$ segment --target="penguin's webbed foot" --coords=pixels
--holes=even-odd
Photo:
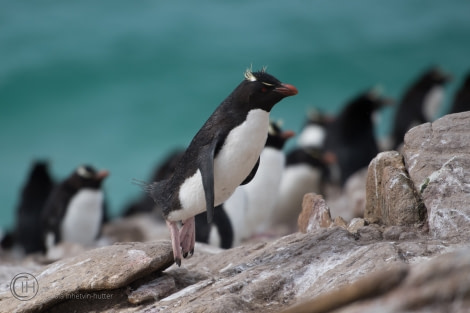
[[[184,223],[179,233],[179,238],[183,255],[184,259],[185,258],[189,256],[192,256],[194,252],[195,242],[195,219],[196,218],[192,217],[182,222]]]
[[[182,257],[181,250],[180,245],[181,247],[179,232],[178,227],[176,222],[171,222],[167,220],[166,223],[170,231],[170,234],[172,245],[173,254],[175,263],[179,266],[181,266],[181,261]]]

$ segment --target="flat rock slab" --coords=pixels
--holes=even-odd
[[[447,248],[441,243],[395,241],[394,242],[362,240],[360,231],[354,235],[340,227],[335,227],[305,234],[296,233],[271,242],[239,247],[210,256],[202,256],[197,249],[193,258],[183,261],[182,268],[171,267],[164,273],[179,281],[184,276],[188,278],[198,274],[200,280],[158,301],[135,308],[128,308],[121,312],[276,312],[304,299],[318,296],[332,291],[341,286],[347,286],[367,276],[373,272],[380,272],[394,265],[401,266],[442,253]],[[381,281],[396,278],[381,275]]]
[[[75,257],[65,259],[51,264],[38,272],[30,273],[37,279],[38,291],[33,298],[27,301],[22,301],[15,298],[10,290],[3,290],[0,294],[0,312],[40,312],[62,301],[72,298],[80,293],[107,290],[113,290],[123,287],[132,282],[153,272],[164,270],[173,263],[173,257],[170,241],[159,241],[149,243],[123,243],[87,251]]]
[[[468,312],[470,305],[470,249],[467,247],[443,255],[437,256],[431,260],[410,266],[406,278],[402,280],[400,284],[394,288],[390,288],[386,293],[381,296],[363,301],[359,301],[339,310],[334,313],[351,313],[402,312],[431,313],[450,312],[461,313]],[[309,312],[325,312],[327,311],[312,310],[316,304],[314,300],[309,305]],[[307,312],[298,309],[296,313]]]

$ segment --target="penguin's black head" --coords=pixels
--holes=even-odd
[[[264,69],[257,72],[253,72],[249,69],[245,71],[245,80],[241,83],[237,89],[237,97],[248,106],[248,109],[259,108],[269,112],[275,104],[284,98],[284,97],[296,95],[299,91],[292,85],[283,83],[273,76],[267,73]]]
[[[348,103],[342,113],[343,119],[347,120],[349,124],[350,123],[354,123],[363,124],[362,126],[367,126],[363,122],[368,120],[372,117],[373,113],[387,105],[393,104],[393,99],[386,98],[381,95],[381,90],[378,88],[372,88],[358,95],[358,96]]]
[[[307,118],[304,124],[304,128],[310,125],[316,125],[324,127],[331,123],[333,119],[332,117],[327,115],[323,113],[319,110],[312,108],[307,113]]]
[[[468,72],[464,80],[464,81],[463,85],[465,89],[469,89],[470,87],[470,72]]]
[[[369,90],[363,93],[361,97],[362,97],[364,103],[371,108],[371,111],[374,111],[383,108],[384,106],[393,104],[393,100],[391,98],[387,98],[382,95],[382,93],[381,89],[376,87],[376,88],[369,89]]]
[[[444,72],[441,68],[437,66],[433,66],[424,72],[421,77],[420,81],[421,85],[422,85],[426,87],[431,87],[437,85],[443,85],[450,81],[451,81],[452,78],[450,74]]]
[[[356,109],[362,108],[362,111],[366,112],[371,115],[373,112],[393,103],[392,99],[382,96],[380,88],[372,88],[367,90],[359,95],[353,102]]]
[[[48,163],[45,161],[35,161],[32,166],[31,175],[31,179],[35,179],[44,181],[46,180],[50,180],[49,170],[48,167]]]
[[[94,167],[87,165],[83,165],[78,167],[72,175],[70,179],[72,183],[77,189],[83,188],[100,189],[102,182],[109,174],[109,172],[104,170],[98,172]]]
[[[294,136],[296,134],[292,131],[282,131],[280,124],[272,121],[270,121],[267,140],[265,146],[268,147],[272,147],[279,150],[282,150],[284,146],[288,139]]]

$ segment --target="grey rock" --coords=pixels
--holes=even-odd
[[[304,234],[298,233],[283,237],[273,241],[240,246],[229,250],[223,250],[200,244],[196,244],[196,253],[192,258],[186,259],[181,268],[174,265],[161,272],[173,260],[169,242],[116,245],[86,252],[79,256],[62,260],[43,268],[36,273],[41,289],[36,298],[24,304],[3,292],[0,297],[0,310],[28,312],[42,311],[55,312],[73,311],[78,312],[245,312],[249,311],[264,312],[278,311],[317,297],[323,297],[326,306],[330,308],[334,305],[339,310],[354,305],[353,300],[381,299],[388,297],[389,291],[385,286],[403,285],[389,270],[397,267],[402,269],[397,272],[400,276],[405,266],[422,263],[449,250],[447,243],[420,237],[411,241],[389,242],[380,240],[383,227],[373,224],[359,227],[355,236],[341,227],[324,228]],[[348,286],[364,286],[359,290],[353,288],[333,297],[328,295]],[[71,299],[64,296],[73,294],[83,298]],[[160,258],[164,264],[157,266]]]
[[[407,168],[416,190],[420,191],[424,203],[427,209],[429,231],[436,238],[454,239],[463,238],[470,238],[470,174],[470,145],[470,111],[442,117],[434,122],[420,125],[410,130],[405,136],[404,155]]]
[[[418,236],[419,235],[415,232],[404,232],[400,234],[399,239],[400,240],[409,240],[416,239]]]
[[[302,211],[299,216],[298,223],[299,231],[303,233],[309,232],[317,230],[321,228],[326,228],[333,224],[331,217],[329,208],[326,203],[322,196],[314,193],[308,193],[304,195],[302,205]]]
[[[336,216],[338,217],[335,217],[334,221],[334,225],[340,227],[345,228],[343,229],[347,229],[347,222],[340,216]]]
[[[372,224],[359,228],[357,231],[358,234],[363,241],[376,241],[381,240],[383,236],[382,234],[383,232],[380,227],[376,224]]]
[[[366,225],[366,221],[364,219],[360,218],[356,218],[352,219],[347,228],[347,230],[353,234],[356,234],[360,228],[364,227]]]
[[[378,154],[370,163],[368,173],[366,187],[366,205],[364,217],[369,220],[376,221],[385,225],[396,225],[398,226],[424,223],[425,219],[425,209],[421,202],[419,195],[415,190],[413,183],[408,175],[403,161],[403,157],[396,151],[389,151]]]
[[[375,298],[352,304],[334,312],[339,313],[344,313],[361,312],[368,313],[377,312],[379,307],[381,312],[427,312],[431,313],[450,312],[467,312],[470,304],[470,281],[468,273],[470,272],[470,249],[467,248],[438,256],[431,260],[410,266],[406,278],[396,287],[380,297]]]
[[[400,236],[405,230],[406,229],[405,227],[397,226],[390,226],[386,228],[383,233],[383,238],[386,240],[399,240]]]
[[[0,306],[4,312],[37,312],[48,308],[61,301],[76,297],[81,293],[93,292],[116,289],[124,286],[155,271],[163,270],[173,263],[171,244],[167,240],[150,243],[130,243],[114,245],[87,251],[77,256],[61,260],[51,264],[40,271],[32,273],[37,280],[39,286],[37,295],[28,301],[21,301],[14,297],[9,290],[0,293]]]
[[[170,312],[220,312],[221,308],[226,312],[244,312],[248,311],[267,312],[276,311],[307,296],[334,290],[336,286],[351,283],[373,271],[390,264],[402,264],[403,260],[399,256],[395,247],[389,243],[378,242],[368,245],[340,227],[335,227],[305,234],[298,233],[284,237],[273,242],[249,247],[238,247],[206,258],[204,264],[211,267],[204,270],[212,273],[210,278],[188,287],[169,297],[148,307],[149,310],[163,310],[163,307]],[[191,272],[200,271],[200,260],[191,259],[183,264],[190,267]],[[171,268],[165,272],[169,275],[174,275],[174,269]],[[208,304],[209,299],[221,299],[216,303]]]
[[[401,283],[408,274],[408,267],[401,265],[397,265],[388,269],[379,271],[365,277],[349,285],[345,285],[336,290],[329,292],[311,300],[291,307],[281,312],[283,313],[316,313],[329,312],[333,310],[357,301],[384,294]]]
[[[150,300],[159,300],[175,292],[176,290],[176,284],[174,279],[171,276],[165,275],[155,279],[148,283],[140,286],[135,290],[130,291],[128,297],[129,302],[133,304],[140,304]]]

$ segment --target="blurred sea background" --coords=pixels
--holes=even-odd
[[[270,115],[275,119],[283,119],[283,128],[300,131],[310,107],[335,115],[350,98],[370,87],[382,85],[385,95],[398,100],[412,81],[426,68],[436,63],[455,78],[446,88],[446,102],[439,115],[445,114],[456,89],[470,68],[470,2],[463,0],[437,1],[400,0],[394,1],[359,0],[273,1],[125,1],[119,0],[83,1],[0,1],[0,228],[12,228],[19,196],[33,160],[47,159],[55,180],[62,180],[80,164],[87,163],[111,172],[105,183],[111,216],[117,216],[128,202],[140,195],[141,190],[130,182],[133,178],[147,180],[158,162],[176,147],[185,147],[217,106],[242,81],[244,70],[252,65],[255,70],[267,66],[269,72],[281,80],[296,86],[300,93],[277,104]],[[389,133],[395,107],[382,110],[376,136],[384,137]]]

